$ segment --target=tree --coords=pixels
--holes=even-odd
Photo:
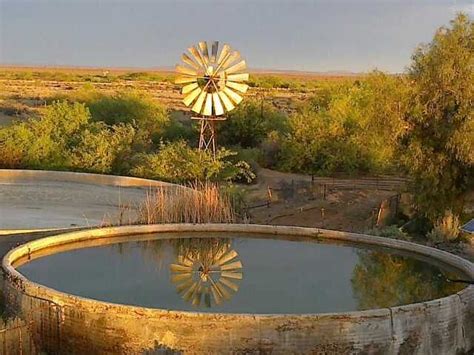
[[[413,178],[412,187],[420,213],[433,221],[448,209],[460,214],[463,209],[463,200],[465,193],[474,187],[474,121],[474,24],[465,14],[459,14],[451,23],[451,28],[442,27],[436,33],[431,43],[418,48],[412,58],[412,64],[408,73],[413,85],[409,114],[407,119],[410,129],[404,140],[405,148],[405,162]]]
[[[282,114],[269,104],[262,101],[249,100],[241,105],[234,111],[230,112],[229,119],[223,122],[218,128],[219,139],[223,144],[234,145],[239,145],[244,148],[250,148],[257,147],[267,136],[272,131],[284,132],[287,128],[287,119],[286,115]]]

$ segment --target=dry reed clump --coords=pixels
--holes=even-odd
[[[236,214],[232,206],[229,196],[221,192],[217,184],[205,183],[201,183],[192,185],[188,188],[163,189],[161,188],[148,192],[145,200],[142,204],[138,206],[138,223],[143,224],[176,223],[233,223],[236,219]]]
[[[447,210],[444,215],[437,220],[432,231],[428,234],[428,238],[436,242],[445,241],[451,241],[455,240],[459,236],[460,228],[461,224],[458,216],[453,214],[451,210]]]

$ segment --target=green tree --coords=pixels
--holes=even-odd
[[[403,120],[406,109],[407,93],[407,84],[403,78],[389,75],[376,71],[355,83],[348,83],[326,85],[295,114],[290,117],[290,132],[284,140],[280,165],[283,169],[318,174],[330,174],[336,172],[388,172],[398,165],[397,150],[399,137],[404,133],[405,125]]]
[[[219,125],[219,138],[224,144],[231,145],[238,145],[244,148],[251,148],[259,146],[271,131],[284,132],[287,130],[287,117],[265,101],[250,100],[243,103],[235,110],[230,112],[228,120]]]
[[[413,91],[410,104],[410,111],[407,119],[410,129],[405,139],[405,163],[414,179],[412,187],[418,207],[421,213],[433,221],[448,209],[459,214],[463,209],[463,200],[465,193],[474,187],[474,35],[474,24],[465,14],[459,14],[451,23],[451,27],[442,27],[436,33],[431,43],[422,46],[414,53],[409,71],[409,77],[413,84]]]
[[[125,124],[115,125],[109,128],[104,122],[94,122],[89,125],[77,135],[77,141],[71,149],[70,155],[71,157],[71,167],[75,170],[80,170],[98,173],[108,173],[120,171],[124,163],[125,158],[130,158],[132,154],[131,148],[135,133],[134,129],[131,125]]]

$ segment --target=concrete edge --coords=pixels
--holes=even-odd
[[[108,175],[89,173],[59,171],[37,170],[9,169],[0,169],[0,183],[36,182],[40,181],[47,182],[69,182],[81,184],[85,184],[99,186],[112,186],[116,187],[148,189],[161,187],[172,188],[180,188],[187,189],[187,187],[181,185],[165,182],[135,177]],[[59,232],[65,230],[72,229],[69,227],[62,227],[58,228],[16,229],[0,229],[0,236],[30,233],[45,232]],[[89,226],[81,226],[76,229],[90,228],[92,227],[96,228],[101,227],[98,225],[93,225]]]
[[[49,181],[72,182],[86,184],[112,186],[123,187],[159,187],[168,186],[172,187],[181,186],[171,183],[142,178],[134,177],[89,173],[60,171],[36,170],[10,169],[0,169],[0,182],[37,181]]]
[[[30,281],[15,269],[12,265],[15,261],[42,249],[92,239],[117,237],[138,234],[144,234],[174,232],[219,232],[252,233],[275,235],[287,235],[311,237],[318,239],[336,240],[381,246],[428,256],[454,267],[465,273],[469,277],[474,279],[474,264],[460,257],[441,250],[405,241],[353,233],[313,228],[285,226],[232,224],[163,224],[159,225],[148,225],[113,227],[77,231],[44,238],[29,242],[11,250],[2,260],[2,268],[6,277],[13,281],[15,285],[31,296],[39,296],[48,295],[57,300],[65,299],[102,306],[106,308],[125,309],[140,313],[148,312],[190,317],[206,317],[215,316],[231,318],[236,317],[250,317],[254,319],[283,318],[361,318],[379,318],[400,310],[415,310],[437,305],[441,302],[456,301],[460,298],[474,298],[474,286],[468,286],[458,293],[446,297],[425,302],[394,307],[361,311],[296,315],[292,314],[256,314],[218,313],[205,313],[185,311],[177,311],[104,302],[64,293]]]

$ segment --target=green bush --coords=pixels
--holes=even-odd
[[[229,181],[242,178],[247,180],[251,180],[255,177],[246,163],[242,162],[232,162],[229,158],[236,154],[223,148],[218,151],[215,160],[210,152],[191,148],[187,145],[185,141],[178,141],[170,143],[162,143],[158,152],[150,154],[143,154],[139,156],[138,163],[132,170],[132,174],[137,176],[162,180],[180,183],[193,181],[220,180],[225,180]]]
[[[131,145],[135,135],[135,131],[131,125],[122,124],[113,126],[109,126],[102,122],[91,122],[90,112],[82,103],[70,103],[65,102],[55,102],[46,108],[42,116],[37,120],[32,119],[23,123],[18,123],[8,127],[0,129],[0,166],[7,168],[19,168],[54,169],[65,170],[69,169],[105,173],[109,173],[119,170],[125,156],[131,154]]]
[[[287,116],[278,111],[268,103],[261,101],[249,100],[243,103],[236,109],[230,113],[228,119],[218,126],[219,141],[226,145],[238,145],[244,148],[253,148],[258,146],[266,137],[270,132],[274,131],[285,133],[288,129]]]
[[[132,126],[122,124],[109,127],[101,122],[91,124],[77,135],[77,143],[71,150],[71,167],[75,170],[81,170],[99,173],[108,173],[126,171],[129,167],[123,164],[130,158],[132,154],[131,146],[136,132]]]
[[[279,155],[279,167],[284,170],[316,174],[332,174],[338,172],[351,173],[360,172],[385,173],[394,170],[398,165],[398,154],[399,140],[405,131],[404,117],[408,90],[404,78],[394,77],[375,71],[359,82],[333,84],[322,87],[316,96],[300,107],[289,119],[289,132],[280,139],[281,151]]]

